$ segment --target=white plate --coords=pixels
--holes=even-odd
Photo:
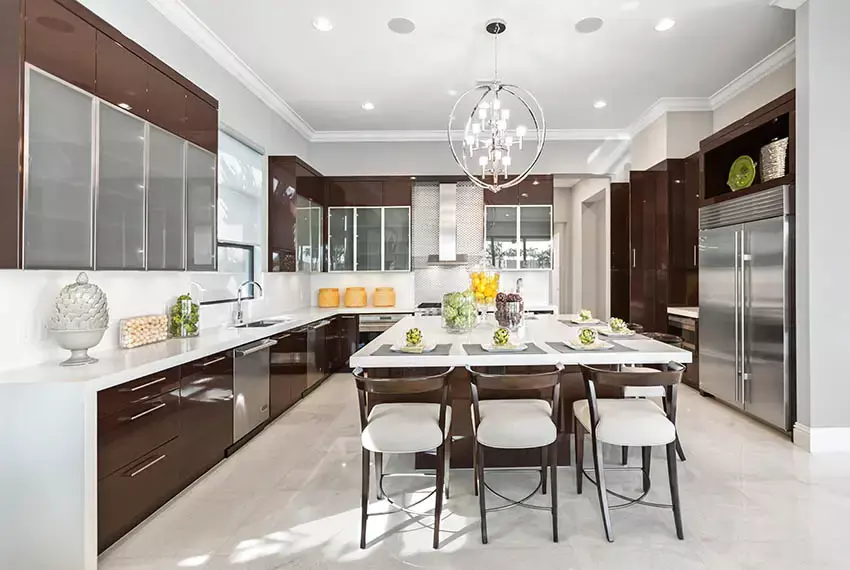
[[[494,345],[490,343],[485,344],[481,344],[482,349],[488,352],[521,352],[527,350],[528,346],[524,343],[517,344],[499,345]]]
[[[418,347],[410,347],[406,345],[392,345],[390,349],[394,352],[398,352],[414,354],[425,353],[431,352],[436,349],[436,343],[426,343]]]
[[[602,324],[601,320],[594,318],[587,320],[583,321],[576,317],[571,319],[571,323],[579,325],[595,325]]]
[[[572,349],[580,351],[607,350],[614,348],[613,344],[604,341],[596,340],[593,344],[589,345],[584,345],[577,341],[579,340],[570,340],[565,342],[565,344]]]
[[[599,333],[605,336],[616,338],[624,338],[634,336],[635,332],[631,330],[623,331],[614,331],[609,327],[597,328]]]

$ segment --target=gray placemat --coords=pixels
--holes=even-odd
[[[593,352],[603,352],[626,351],[634,351],[634,349],[626,347],[612,340],[603,340],[615,346],[613,349],[601,349],[587,350],[583,351],[574,349],[570,347],[563,342],[547,342],[548,345],[561,353],[568,354],[572,353]]]
[[[572,327],[599,327],[606,326],[607,322],[601,321],[590,324],[579,323],[575,323],[570,320],[559,320],[559,323]]]
[[[450,354],[451,344],[438,344],[434,350],[430,352],[414,353],[392,351],[391,349],[392,345],[386,344],[380,347],[371,354],[371,356],[447,356]]]
[[[502,355],[537,355],[546,354],[545,351],[534,343],[526,343],[528,347],[523,351],[515,351],[489,352],[484,350],[480,344],[464,344],[463,348],[468,355],[475,356],[487,355],[491,356],[495,354]]]

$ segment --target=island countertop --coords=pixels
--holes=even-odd
[[[692,362],[692,353],[638,335],[630,339],[614,339],[614,349],[599,351],[570,351],[563,354],[546,343],[564,341],[576,338],[580,327],[569,322],[570,316],[540,315],[535,318],[527,320],[524,329],[512,336],[514,342],[533,343],[542,350],[543,354],[512,353],[506,354],[490,353],[483,355],[468,355],[462,345],[489,343],[495,330],[498,326],[492,316],[473,330],[465,333],[451,333],[442,328],[442,318],[438,316],[416,316],[406,317],[354,354],[349,361],[352,367],[371,368],[477,366],[572,365],[583,364],[592,365],[615,364],[661,364],[673,361],[685,364]],[[426,343],[451,344],[449,355],[410,354],[379,356],[372,355],[382,346],[403,343],[406,331],[415,327],[421,329]]]

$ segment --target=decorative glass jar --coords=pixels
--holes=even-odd
[[[441,309],[442,311],[443,327],[450,332],[466,332],[476,327],[478,323],[479,314],[474,295],[472,291],[448,293],[443,296]]]
[[[507,328],[512,331],[516,331],[524,325],[525,315],[524,301],[521,295],[517,293],[498,293],[495,302],[496,307],[495,312],[495,317],[499,326]]]
[[[181,338],[198,336],[199,332],[199,305],[192,300],[191,295],[186,294],[178,297],[176,301],[169,309],[169,336],[173,338]]]

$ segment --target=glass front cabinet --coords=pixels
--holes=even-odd
[[[328,233],[329,271],[411,271],[411,228],[410,207],[328,207]]]
[[[312,200],[298,195],[296,201],[296,236],[297,263],[296,268],[298,272],[320,272],[322,268],[322,233],[323,207]]]
[[[485,246],[488,260],[496,269],[548,270],[552,268],[552,242],[553,238],[552,213],[552,205],[524,205],[522,206],[486,206],[485,215]]]
[[[23,261],[24,269],[175,270],[215,271],[217,266],[216,221],[217,194],[216,155],[29,65],[26,70]]]

